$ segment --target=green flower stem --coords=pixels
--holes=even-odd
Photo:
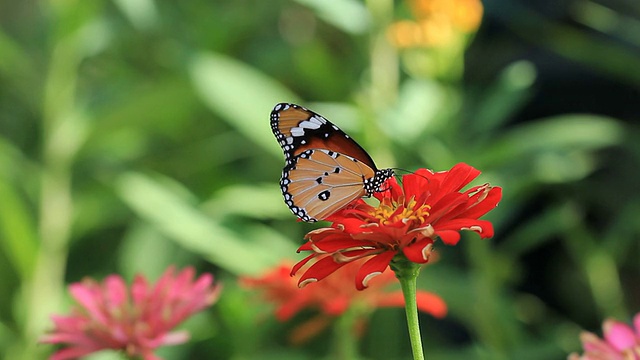
[[[334,355],[336,359],[345,360],[361,359],[358,353],[358,341],[357,336],[354,332],[358,318],[358,313],[357,309],[351,308],[338,317],[334,327]]]
[[[405,308],[409,333],[414,360],[425,360],[423,350],[419,324],[416,294],[417,289],[416,284],[417,279],[420,269],[420,265],[409,261],[402,253],[395,256],[390,265],[396,276],[400,281],[403,294],[405,301]]]

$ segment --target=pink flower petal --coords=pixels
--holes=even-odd
[[[71,294],[78,303],[85,308],[89,315],[99,322],[102,325],[107,325],[108,321],[106,315],[103,311],[102,305],[103,307],[101,296],[96,285],[92,282],[85,282],[81,283],[75,283],[70,285],[69,290]]]
[[[105,297],[107,301],[107,306],[112,307],[119,307],[124,303],[128,301],[128,296],[127,287],[123,279],[119,276],[110,275],[104,280],[105,286]]]
[[[142,359],[145,360],[165,360],[162,358],[157,356],[150,351],[144,351],[142,354]]]
[[[96,351],[101,349],[85,349],[72,347],[72,348],[61,349],[52,355],[48,360],[70,360],[77,359],[81,357],[89,354]]]
[[[150,289],[149,285],[147,281],[144,277],[140,276],[135,276],[131,287],[132,299],[135,304],[141,304],[147,299],[150,294]]]
[[[580,335],[581,342],[583,343],[583,348],[588,352],[593,352],[605,354],[611,354],[615,355],[617,352],[611,345],[599,338],[595,334],[588,332],[582,332]]]
[[[143,276],[136,276],[130,289],[124,282],[120,276],[114,275],[108,277],[101,283],[89,279],[70,285],[69,290],[79,305],[70,316],[53,316],[54,330],[42,337],[40,342],[60,344],[64,347],[50,358],[62,360],[80,357],[102,349],[111,349],[125,351],[129,357],[156,359],[152,352],[159,346],[170,345],[184,342],[188,337],[187,332],[170,332],[176,325],[197,311],[214,302],[220,289],[219,285],[213,285],[212,275],[204,275],[196,280],[194,268],[188,268],[176,275],[170,267],[151,290]]]
[[[631,348],[637,344],[636,336],[633,330],[627,324],[613,320],[609,319],[603,323],[604,337],[607,342],[619,351],[622,351]]]
[[[164,345],[176,345],[184,343],[188,341],[190,337],[189,333],[186,331],[177,331],[171,332],[165,334],[160,337],[159,342],[155,346],[158,347]]]

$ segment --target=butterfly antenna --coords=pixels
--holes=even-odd
[[[396,174],[396,178],[399,183],[402,183],[402,177],[397,175],[400,174],[413,174],[419,176],[423,178],[428,182],[430,182],[430,180],[426,177],[424,176],[408,170],[400,168],[392,168]]]

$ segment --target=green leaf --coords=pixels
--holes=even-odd
[[[216,53],[200,53],[194,57],[190,64],[189,68],[193,83],[204,102],[215,112],[240,132],[275,155],[280,155],[280,150],[272,137],[269,125],[269,113],[278,102],[295,102],[298,97],[275,80],[249,66],[234,59]]]
[[[472,114],[467,115],[469,123],[476,131],[490,134],[493,129],[497,128],[507,121],[511,119],[511,115],[522,108],[525,103],[529,100],[531,92],[531,87],[537,77],[537,73],[533,64],[527,61],[518,61],[511,64],[501,72],[500,76],[495,83],[488,89],[483,89],[483,94],[478,98],[479,106]]]
[[[316,13],[318,17],[344,31],[353,34],[363,34],[370,26],[371,20],[368,11],[362,3],[352,0],[298,0],[296,1],[310,8]]]
[[[38,235],[35,231],[36,228],[33,216],[24,200],[17,191],[16,187],[0,178],[0,217],[0,230],[2,234],[0,237],[0,243],[6,253],[9,260],[16,271],[23,279],[28,279],[32,271],[35,261],[34,256],[37,252]]]
[[[162,233],[190,251],[200,254],[208,260],[235,274],[255,274],[276,263],[285,256],[294,252],[294,244],[284,244],[276,239],[265,227],[257,231],[249,229],[244,233],[249,236],[243,237],[208,217],[185,197],[186,190],[179,192],[175,190],[175,185],[170,186],[167,180],[163,182],[138,173],[126,173],[116,181],[116,190],[121,197],[140,217],[149,222]]]
[[[228,186],[218,191],[212,199],[203,205],[207,212],[216,216],[220,216],[237,215],[258,218],[274,218],[276,214],[277,217],[292,216],[285,205],[278,187],[273,184],[260,186],[256,185],[252,186],[239,185],[235,186]]]
[[[583,114],[566,115],[542,119],[522,125],[504,135],[490,147],[483,152],[482,157],[491,163],[513,160],[518,160],[523,156],[528,154],[558,151],[588,151],[619,144],[623,138],[623,125],[614,119],[602,116]]]
[[[175,265],[179,270],[197,255],[187,256],[188,251],[180,251],[180,245],[168,238],[155,227],[142,221],[136,221],[130,228],[124,238],[120,247],[118,256],[120,272],[127,276],[127,278],[131,278],[138,273],[142,273],[147,276],[154,279],[159,278],[169,265]]]
[[[13,78],[16,83],[20,80],[24,81],[24,78],[34,71],[34,67],[30,56],[23,50],[19,44],[2,31],[0,29],[0,55],[0,74],[9,79]]]
[[[17,273],[24,279],[29,278],[35,262],[34,255],[37,251],[39,238],[38,238],[36,221],[32,206],[28,199],[28,192],[37,185],[34,180],[38,175],[38,168],[17,148],[8,139],[0,138],[0,245]]]
[[[153,29],[159,22],[159,14],[155,2],[152,0],[115,0],[114,3],[127,17],[135,27],[141,30]]]

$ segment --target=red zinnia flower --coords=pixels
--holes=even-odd
[[[122,277],[115,275],[108,276],[101,284],[92,279],[87,279],[69,286],[70,293],[79,304],[70,316],[52,316],[56,328],[40,340],[45,343],[62,344],[66,347],[49,357],[53,360],[74,359],[104,349],[122,350],[129,356],[139,356],[146,360],[156,360],[161,359],[153,354],[154,349],[164,345],[180,344],[188,340],[189,335],[186,331],[169,332],[176,326],[190,316],[212,304],[217,300],[221,287],[213,284],[213,277],[209,274],[205,274],[194,280],[195,270],[189,267],[176,275],[174,267],[170,267],[162,276],[155,285],[151,286],[143,276],[136,276],[129,290]]]
[[[358,271],[362,261],[356,261],[349,264],[324,281],[302,289],[298,287],[295,279],[290,276],[290,263],[286,262],[267,272],[263,276],[255,278],[241,278],[241,283],[248,288],[259,290],[266,301],[273,303],[276,307],[275,317],[280,321],[287,321],[299,312],[305,309],[310,309],[319,311],[321,315],[304,324],[294,332],[295,342],[301,342],[316,334],[328,325],[331,318],[341,315],[351,308],[368,311],[383,307],[404,307],[404,299],[401,290],[389,291],[390,285],[399,284],[393,273],[388,272],[372,281],[367,291],[358,291],[350,286],[344,286],[345,281],[350,281]],[[426,291],[417,291],[417,303],[420,310],[433,316],[440,318],[445,316],[447,311],[446,303],[437,295]]]
[[[424,168],[402,177],[402,186],[393,178],[388,181],[389,190],[375,194],[380,204],[375,208],[360,199],[351,206],[332,215],[327,220],[333,222],[331,227],[314,230],[306,235],[307,242],[297,250],[314,252],[293,267],[290,274],[294,274],[312,259],[316,260],[306,271],[300,279],[300,286],[323,279],[328,275],[353,260],[370,257],[360,268],[356,276],[356,286],[358,290],[364,289],[371,278],[384,272],[394,256],[401,252],[409,260],[416,263],[426,263],[429,259],[434,240],[439,237],[445,244],[454,245],[460,240],[460,230],[472,230],[484,238],[493,237],[493,227],[490,222],[479,218],[495,207],[502,197],[501,187],[493,187],[488,184],[473,187],[463,192],[459,191],[480,174],[478,170],[461,162],[448,171],[433,172]]]

